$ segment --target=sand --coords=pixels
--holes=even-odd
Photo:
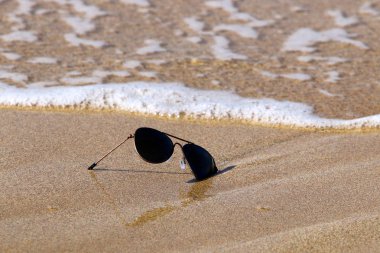
[[[332,131],[274,128],[231,122],[162,119],[112,112],[41,110],[34,108],[0,108],[0,252],[286,252],[380,252],[380,131]],[[0,1],[0,82],[19,87],[84,85],[94,83],[125,83],[133,81],[180,82],[191,88],[233,91],[244,97],[265,98],[305,103],[313,107],[316,115],[329,118],[352,119],[380,113],[380,84],[378,74],[380,14],[375,15],[361,12],[361,7],[366,1],[340,0],[233,1],[237,10],[261,20],[272,20],[270,25],[254,28],[259,36],[255,39],[242,37],[231,31],[213,31],[222,24],[246,24],[240,20],[231,20],[231,13],[206,6],[205,1],[171,0],[152,1],[149,7],[123,4],[119,1],[84,0],[86,5],[98,8],[106,14],[91,18],[86,17],[86,13],[60,1],[36,1],[34,6],[19,8],[17,1]],[[214,156],[220,173],[208,180],[196,182],[189,169],[180,171],[181,152],[177,149],[169,162],[156,166],[140,160],[131,140],[105,160],[92,172],[87,167],[141,126],[149,126],[190,140],[206,148]],[[302,28],[324,31],[339,27],[367,46],[367,50],[339,42],[320,43],[315,45],[315,52],[283,52],[283,45],[291,35]],[[77,46],[64,39],[81,27],[72,27],[64,21],[68,17],[90,22],[95,28],[84,34],[76,34],[79,38],[107,43],[105,47]],[[227,49],[234,53],[246,56],[247,60],[223,61],[214,55],[215,36],[222,36],[230,42]],[[329,10],[341,10],[346,17],[356,17],[359,23],[341,28],[325,12]],[[158,40],[166,51],[143,55],[137,54],[148,39]],[[342,57],[344,61],[331,66],[323,61],[301,62],[297,57],[309,55],[320,57]],[[8,41],[8,35],[16,31],[34,32],[37,41]],[[204,23],[204,31],[194,31],[183,19],[193,17]],[[131,75],[94,77],[95,71],[127,71]],[[310,76],[309,80],[295,80],[280,75],[299,73]],[[37,57],[52,57],[50,64],[35,63]],[[140,65],[133,69],[125,65],[125,61],[140,61]],[[338,73],[340,79],[330,83],[328,76],[330,72]],[[67,82],[78,77],[88,81]],[[374,1],[373,10],[380,10],[380,5]],[[200,39],[198,44],[188,39]]]
[[[380,251],[380,132],[342,133],[269,128],[225,122],[197,122],[186,120],[166,120],[118,113],[86,112],[65,112],[1,109],[0,114],[0,182],[2,190],[0,194],[0,252],[168,252],[172,251],[197,252],[260,252],[264,251],[285,252],[371,252]],[[214,157],[220,170],[218,175],[202,182],[195,182],[189,168],[183,173],[178,165],[182,153],[178,149],[169,162],[159,165],[152,165],[141,160],[134,150],[133,141],[128,142],[91,172],[85,168],[140,126],[149,126],[193,141],[209,150]]]

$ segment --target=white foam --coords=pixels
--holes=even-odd
[[[0,65],[0,71],[1,69],[6,70],[10,70],[14,69],[15,66],[13,65]]]
[[[101,48],[107,46],[107,43],[103,41],[96,40],[92,40],[80,38],[75,34],[73,33],[68,33],[64,35],[65,40],[74,46],[79,46],[83,45],[84,46],[91,46],[97,48]]]
[[[248,25],[232,24],[221,24],[214,27],[213,30],[217,32],[218,31],[228,31],[233,32],[242,37],[247,38],[256,39],[258,36],[257,32],[251,27],[247,26]]]
[[[43,15],[48,14],[53,12],[52,10],[44,9],[40,8],[36,10],[35,13],[37,15]]]
[[[338,57],[333,57],[335,56],[330,57],[326,57],[311,55],[305,55],[297,57],[297,60],[303,62],[308,62],[319,61],[326,62],[327,65],[335,65],[340,63],[347,62],[348,60],[344,58]]]
[[[339,72],[335,71],[330,71],[326,73],[327,75],[327,79],[325,80],[326,82],[335,83],[340,80],[340,76]]]
[[[185,32],[179,29],[175,29],[173,33],[174,33],[175,36],[181,37],[181,36],[185,35]]]
[[[273,17],[277,20],[283,20],[285,17],[282,15],[275,13]]]
[[[8,21],[13,23],[12,27],[11,28],[12,31],[18,31],[26,28],[26,26],[24,20],[15,13],[13,12],[8,14],[7,13],[7,17]]]
[[[81,62],[85,63],[89,63],[92,64],[96,63],[94,58],[92,57],[87,57]]]
[[[304,81],[311,80],[311,76],[307,74],[303,73],[290,73],[278,74],[267,71],[262,71],[260,72],[263,76],[274,79],[277,78],[284,78],[296,80],[300,81]]]
[[[220,86],[221,82],[218,80],[211,80],[211,84],[214,86]]]
[[[291,12],[302,12],[306,11],[305,7],[303,6],[292,6],[290,9]]]
[[[168,61],[161,59],[153,59],[145,61],[150,64],[157,65],[162,65],[168,63]]]
[[[322,89],[318,89],[318,91],[322,94],[326,96],[331,97],[342,96],[340,95],[334,94],[329,92],[329,91]]]
[[[7,16],[10,21],[14,23],[12,27],[12,31],[17,31],[25,29],[26,27],[25,23],[22,17],[28,15],[30,15],[36,3],[32,0],[17,0],[17,7],[14,11],[9,13]]]
[[[126,60],[128,61],[124,62],[123,67],[131,69],[133,69],[137,68],[141,66],[141,62],[136,60]]]
[[[72,28],[75,34],[70,33],[64,35],[66,41],[73,45],[77,46],[81,45],[97,47],[103,47],[107,43],[100,41],[94,41],[87,39],[78,38],[76,35],[83,35],[96,29],[96,25],[95,27],[94,19],[103,16],[107,14],[106,12],[100,9],[95,5],[90,5],[86,3],[81,0],[45,0],[47,1],[51,1],[63,6],[69,5],[73,8],[75,12],[83,14],[79,16],[72,15],[68,15],[66,11],[58,11],[61,15],[62,20]]]
[[[367,2],[363,4],[360,7],[359,12],[364,14],[368,14],[374,16],[378,16],[380,15],[380,11],[379,11],[373,7],[373,4],[369,2]]]
[[[131,75],[130,74],[128,71],[110,71],[100,70],[96,70],[94,71],[93,72],[93,76],[97,77],[104,78],[111,76],[123,77],[127,77]]]
[[[329,10],[325,12],[328,16],[333,17],[336,25],[339,26],[343,27],[350,26],[357,24],[359,22],[357,17],[354,16],[350,17],[346,17],[341,10]]]
[[[166,50],[165,48],[161,47],[161,43],[160,41],[151,39],[148,39],[144,41],[145,47],[140,48],[137,50],[137,54],[142,55],[155,54],[153,53],[165,52]]]
[[[36,5],[35,1],[31,0],[17,0],[18,6],[18,7],[15,12],[18,15],[30,15],[32,11],[34,6]]]
[[[230,14],[230,19],[233,20],[237,20],[242,21],[249,22],[249,25],[253,27],[261,27],[269,25],[273,23],[273,21],[271,20],[260,20],[256,18],[252,15],[247,13],[241,12],[240,12],[238,8],[236,8],[231,0],[213,0],[211,1],[207,1],[206,0],[205,5],[211,8],[221,9]]]
[[[218,8],[222,9],[227,12],[230,13],[234,13],[238,12],[238,10],[233,4],[231,0],[215,0],[211,1],[207,1],[205,2],[206,6],[213,8]]]
[[[160,83],[133,82],[124,84],[90,85],[91,86],[70,87],[30,88],[22,89],[6,85],[0,83],[0,105],[13,106],[73,107],[80,108],[113,109],[163,116],[179,117],[183,115],[196,118],[217,119],[224,118],[275,125],[283,125],[301,127],[320,127],[347,128],[380,127],[380,114],[351,120],[327,119],[314,115],[312,107],[305,104],[285,101],[278,101],[271,99],[260,99],[244,98],[232,92],[226,91],[199,90],[186,87],[178,83]]]
[[[23,83],[27,81],[28,80],[28,76],[24,74],[19,73],[11,72],[5,70],[1,70],[0,68],[0,79],[10,80],[16,83]]]
[[[54,81],[42,81],[38,82],[28,83],[28,87],[45,87],[54,86],[58,85],[58,82]]]
[[[139,6],[137,9],[138,14],[139,13],[146,14],[145,17],[146,18],[148,18],[149,15],[151,10],[147,7],[143,6]]]
[[[66,16],[68,17],[64,17],[63,19],[68,25],[72,27],[75,33],[79,35],[82,35],[94,30],[95,28],[95,24],[89,19],[87,19],[75,16]]]
[[[0,38],[5,41],[8,42],[19,41],[30,42],[34,42],[38,39],[35,32],[29,31],[14,31],[14,32],[7,34],[1,35]]]
[[[237,13],[233,13],[230,17],[230,19],[234,20],[250,22],[246,25],[248,25],[252,27],[264,27],[272,24],[275,22],[272,20],[261,20],[256,18],[248,13],[239,12]]]
[[[75,10],[76,11],[84,14],[85,17],[90,20],[94,19],[98,17],[106,15],[107,13],[100,9],[96,6],[87,4],[80,0],[70,0],[62,1],[64,2],[58,0],[57,2],[59,3],[68,4],[72,6]]]
[[[157,77],[157,73],[154,71],[140,71],[138,74],[143,77],[150,78],[155,78]]]
[[[351,39],[351,38],[356,36],[352,34],[348,34],[344,29],[338,28],[327,30],[319,32],[313,30],[309,28],[301,28],[295,32],[284,42],[282,50],[285,51],[291,51],[312,52],[316,50],[313,46],[318,43],[331,41],[344,43],[353,45],[361,49],[369,49],[363,42]]]
[[[59,61],[55,58],[51,57],[36,57],[29,59],[27,62],[34,64],[55,64]]]
[[[311,79],[311,76],[307,74],[303,73],[287,73],[285,74],[281,74],[280,76],[284,78],[292,79],[300,81],[306,81]]]
[[[102,77],[90,76],[80,76],[78,77],[64,77],[60,79],[61,82],[67,85],[79,85],[92,84],[101,83],[102,81]]]
[[[229,40],[226,38],[222,36],[214,36],[214,40],[215,44],[213,45],[212,46],[212,52],[215,57],[220,60],[230,60],[234,59],[239,60],[244,60],[248,58],[247,56],[239,54],[232,52],[229,48]]]
[[[66,73],[66,76],[77,76],[82,75],[82,73],[78,71],[70,71]]]
[[[123,53],[123,51],[121,49],[117,48],[115,48],[115,54],[120,55],[124,54]]]
[[[16,53],[10,52],[3,52],[0,54],[9,60],[15,61],[21,59],[22,57],[22,56]]]
[[[261,71],[260,74],[266,77],[273,79],[275,79],[279,77],[279,75],[268,71]]]
[[[143,7],[147,7],[151,5],[150,4],[148,0],[120,0],[122,3],[127,4],[131,4]]]
[[[187,17],[189,18],[184,18],[184,22],[189,26],[189,28],[199,33],[201,33],[203,31],[205,24],[202,22],[196,17]]]
[[[191,37],[187,37],[186,40],[189,40],[187,41],[191,42],[195,44],[198,44],[202,42],[202,38],[197,36],[193,36]]]

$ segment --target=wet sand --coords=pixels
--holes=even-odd
[[[272,128],[227,123],[156,119],[117,113],[27,111],[1,109],[0,114],[0,181],[1,187],[0,252],[61,252],[66,251],[95,252],[210,251],[282,252],[329,251],[372,252],[380,250],[380,133],[375,131],[366,133],[340,133]],[[190,140],[208,149],[215,158],[221,174],[201,182],[195,182],[188,168],[184,173],[179,169],[180,151],[176,150],[171,161],[160,165],[154,165],[143,162],[134,151],[133,141],[128,142],[90,173],[85,168],[140,126],[149,126]]]
[[[4,78],[0,81],[20,87],[28,87],[29,83],[42,82],[50,82],[46,86],[69,85],[63,81],[69,74],[78,77],[90,77],[95,70],[117,71],[128,70],[131,75],[126,77],[110,76],[103,79],[101,83],[123,83],[137,80],[171,82],[176,81],[184,83],[188,86],[202,89],[235,90],[240,96],[259,98],[270,98],[305,103],[314,107],[315,113],[321,117],[351,119],[376,114],[380,112],[380,86],[378,74],[380,15],[373,15],[359,11],[366,1],[338,0],[331,1],[323,0],[314,2],[305,0],[267,1],[233,1],[234,5],[241,13],[245,12],[260,20],[273,22],[263,27],[253,27],[259,36],[255,39],[239,36],[232,31],[213,32],[214,28],[222,24],[243,25],[247,23],[240,20],[231,20],[228,12],[221,9],[208,7],[204,1],[153,1],[147,8],[131,4],[123,4],[118,1],[107,2],[94,0],[85,0],[86,4],[96,8],[105,13],[91,20],[95,28],[87,33],[78,35],[79,38],[95,41],[103,41],[108,45],[100,48],[85,45],[75,46],[64,39],[65,34],[72,34],[75,30],[64,21],[67,17],[85,18],[86,14],[68,5],[61,5],[56,1],[37,1],[30,11],[16,16],[21,19],[26,31],[35,31],[38,40],[34,42],[0,40],[0,48],[5,52],[17,53],[21,58],[16,60],[8,59],[0,53],[0,70],[26,75],[27,81],[17,81]],[[368,46],[367,50],[339,42],[315,43],[315,52],[284,52],[282,49],[285,41],[300,28],[309,28],[319,32],[339,28],[352,35],[352,38],[361,42]],[[226,37],[230,43],[229,48],[232,52],[248,56],[246,60],[223,61],[215,57],[212,52],[216,35]],[[7,16],[18,8],[16,1],[2,1],[0,5],[0,36],[8,34],[18,25],[14,18]],[[330,10],[341,10],[344,17],[357,17],[357,23],[346,27],[341,27],[335,24],[334,19],[325,13]],[[158,40],[166,51],[143,55],[137,54],[137,50],[142,47],[147,39]],[[330,65],[323,61],[300,62],[297,57],[311,55],[319,57],[343,57],[346,62]],[[263,70],[278,74],[300,73],[310,75],[310,80],[303,81],[286,78],[271,78],[262,74]],[[205,27],[201,32],[192,30],[183,19],[195,16]],[[57,64],[34,64],[29,61],[34,57],[52,57],[57,60]],[[123,64],[128,60],[138,60],[142,65],[134,69],[127,69]],[[327,81],[330,71],[337,71],[340,79],[335,82]],[[157,74],[151,78],[140,74],[145,71],[153,71]],[[202,41],[196,44],[187,40],[192,37],[199,37]],[[164,64],[151,63],[151,60],[164,60]],[[379,4],[374,2],[373,10],[380,10]],[[83,85],[76,83],[70,85]]]

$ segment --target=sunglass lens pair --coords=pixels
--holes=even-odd
[[[152,163],[161,163],[167,161],[172,155],[174,151],[174,145],[171,139],[166,134],[154,129],[145,127],[137,129],[134,136],[136,149],[140,156],[146,161]],[[208,151],[201,147],[192,143],[190,143],[183,146],[183,152],[196,179],[201,180],[214,175],[217,171],[213,157],[209,153]]]
[[[140,128],[136,130],[134,138],[135,142],[135,146],[137,151],[142,158],[146,161],[152,163],[161,163],[166,161],[172,156],[174,149],[173,143],[169,137],[165,134],[157,130],[150,128]]]
[[[187,161],[188,161],[190,168],[191,168],[196,179],[201,180],[202,180],[213,175],[217,173],[217,169],[213,158],[209,153],[208,151],[201,147],[195,144],[190,143],[192,144],[187,144],[183,146],[183,151]]]

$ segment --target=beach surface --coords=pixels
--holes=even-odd
[[[380,46],[380,1],[359,0],[115,0],[0,0],[0,252],[380,252],[380,87],[379,68]],[[172,158],[164,164],[155,165],[144,162],[134,150],[134,141],[130,140],[90,172],[86,168],[142,126],[152,127],[191,141],[205,148],[214,156],[220,173],[202,182],[195,181],[190,169],[180,170],[181,151],[177,148]]]
[[[174,251],[195,252],[260,252],[264,251],[283,252],[374,252],[380,250],[380,136],[378,131],[340,133],[279,128],[269,128],[225,122],[206,121],[201,123],[188,120],[168,120],[108,112],[68,112],[1,109],[0,114],[0,181],[1,185],[0,252],[166,252]],[[86,170],[89,165],[141,126],[147,126],[188,139],[206,148],[214,157],[220,172],[215,176],[202,182],[195,182],[189,168],[182,172],[179,165],[181,153],[178,149],[170,161],[160,165],[149,164],[141,160],[135,151],[132,139],[91,171]]]

